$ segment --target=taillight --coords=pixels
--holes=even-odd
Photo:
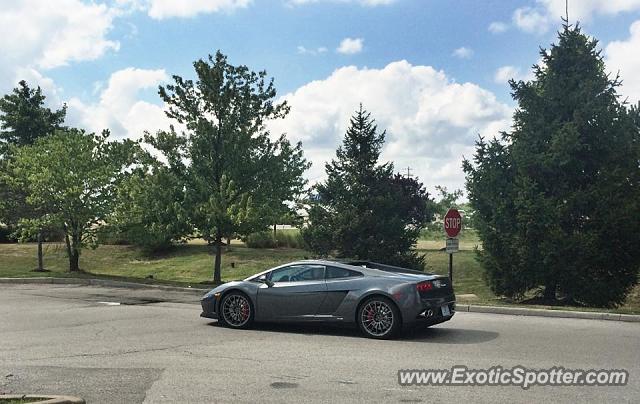
[[[433,289],[433,285],[431,281],[424,281],[417,284],[417,288],[418,292],[425,292]]]

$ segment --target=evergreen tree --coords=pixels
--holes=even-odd
[[[560,293],[566,300],[590,305],[609,306],[621,304],[630,290],[637,282],[640,263],[640,167],[640,141],[637,109],[627,107],[615,91],[621,81],[608,75],[596,41],[582,34],[580,28],[565,25],[558,38],[558,44],[541,51],[542,63],[534,68],[536,77],[531,81],[510,82],[518,108],[514,114],[513,131],[502,134],[502,140],[478,141],[474,162],[464,161],[470,200],[476,209],[476,224],[483,242],[483,251],[478,252],[490,285],[497,294],[515,297],[523,296],[528,291],[544,287],[544,299],[554,301]]]
[[[44,106],[45,98],[40,87],[32,90],[25,81],[20,81],[19,86],[0,100],[0,148],[0,152],[5,151],[7,145],[23,146],[32,144],[39,138],[50,134],[61,127],[66,115],[66,105],[59,110],[54,111]]]
[[[321,255],[337,254],[338,256],[379,261],[390,264],[401,265],[422,269],[424,264],[424,258],[418,255],[414,248],[420,229],[433,217],[433,206],[423,186],[414,179],[393,176],[393,163],[378,164],[386,132],[379,133],[374,121],[361,105],[351,120],[342,145],[338,148],[335,159],[326,165],[327,180],[314,188],[317,194],[310,206],[309,213],[310,225],[303,230],[303,237],[312,250]]]

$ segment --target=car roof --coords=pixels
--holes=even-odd
[[[411,274],[418,275],[431,275],[433,274],[401,267],[364,260],[340,259],[333,260],[331,259],[308,259],[292,262],[285,265],[306,264],[314,264],[341,267],[347,269],[363,271],[373,275],[387,275],[390,273]]]
[[[295,265],[312,264],[330,266],[359,271],[366,275],[371,276],[403,277],[416,279],[416,277],[420,278],[426,276],[433,276],[433,274],[409,269],[365,260],[334,259],[307,259],[303,260],[292,261],[266,270],[246,278],[245,280],[251,280],[275,269],[287,266]]]

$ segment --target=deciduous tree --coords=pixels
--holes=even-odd
[[[10,186],[11,178],[7,170],[7,166],[11,158],[10,150],[12,146],[23,146],[33,144],[37,139],[51,134],[57,129],[61,128],[66,115],[66,105],[59,110],[53,111],[45,106],[45,98],[40,87],[33,89],[24,81],[20,81],[18,86],[0,99],[0,222],[5,224],[15,231],[21,221],[23,225],[20,231],[22,238],[31,238],[36,235],[38,243],[38,271],[44,271],[42,248],[43,230],[47,225],[46,221],[34,219],[46,217],[46,206],[31,206],[26,203],[26,196],[23,189]]]
[[[108,232],[116,233],[117,237],[122,237],[132,244],[139,246],[149,253],[169,249],[173,243],[183,241],[193,232],[185,202],[185,187],[181,176],[173,171],[167,166],[148,154],[143,152],[144,158],[142,164],[134,169],[119,185],[117,189],[115,206],[108,218]]]
[[[69,263],[69,270],[73,272],[80,270],[79,263],[80,254],[83,247],[97,245],[95,235],[97,227],[111,210],[115,195],[116,186],[125,174],[123,169],[131,164],[136,147],[135,143],[129,140],[119,142],[108,140],[109,133],[105,130],[101,135],[88,134],[81,130],[73,129],[57,130],[51,135],[37,140],[33,145],[16,148],[10,166],[14,180],[27,191],[27,202],[32,206],[47,206],[46,216],[38,219],[58,222],[64,230]]]
[[[302,174],[308,165],[302,154],[301,144],[292,145],[283,134],[274,141],[264,126],[268,120],[283,118],[289,111],[288,104],[275,102],[276,90],[272,80],[267,80],[266,72],[254,72],[242,65],[236,66],[229,64],[225,55],[218,51],[215,56],[193,62],[197,78],[193,82],[174,75],[174,83],[160,88],[160,95],[169,108],[167,114],[186,129],[180,133],[174,131],[162,132],[151,142],[153,146],[162,151],[175,171],[183,173],[191,221],[204,238],[215,246],[214,281],[221,282],[221,260],[223,239],[236,234],[241,235],[264,229],[274,220],[284,202],[294,200],[304,185]]]

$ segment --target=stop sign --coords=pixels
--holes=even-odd
[[[462,218],[458,210],[454,208],[449,209],[444,218],[444,229],[448,237],[455,238],[459,233],[461,229],[462,222]]]

